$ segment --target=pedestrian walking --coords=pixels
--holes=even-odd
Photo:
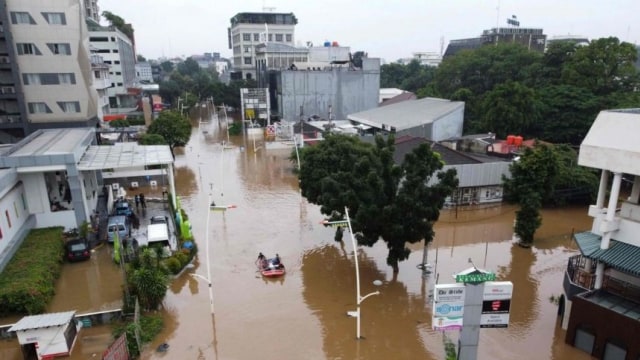
[[[140,208],[139,207],[140,201],[140,197],[137,193],[134,198],[135,200],[136,209]]]
[[[147,208],[146,207],[146,204],[144,194],[142,193],[140,193],[139,197],[140,203],[143,209]]]

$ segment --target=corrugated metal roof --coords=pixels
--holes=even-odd
[[[600,249],[601,236],[590,232],[584,232],[574,235],[577,243],[583,255],[592,259],[600,261],[617,270],[636,276],[640,276],[640,247],[635,246],[630,244],[614,240],[612,240],[608,249]]]
[[[19,331],[64,325],[69,323],[77,311],[69,311],[67,312],[63,312],[26,316],[12,326],[8,331]]]
[[[78,169],[82,171],[95,170],[127,168],[144,166],[148,165],[169,164],[173,163],[173,157],[168,145],[151,145],[141,146],[136,143],[122,143],[111,146],[100,146],[94,145],[89,147],[84,154],[78,164]]]

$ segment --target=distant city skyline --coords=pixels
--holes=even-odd
[[[635,18],[640,11],[640,3],[636,0],[615,0],[605,3],[595,0],[531,1],[507,0],[459,0],[443,1],[403,0],[396,2],[381,0],[370,0],[365,3],[330,0],[306,2],[290,0],[246,0],[230,2],[199,0],[98,0],[100,11],[109,11],[122,17],[134,26],[137,53],[151,59],[162,57],[188,56],[208,52],[218,52],[225,58],[232,56],[228,45],[227,32],[231,17],[240,12],[263,12],[294,13],[299,21],[296,30],[296,45],[304,46],[308,41],[319,47],[326,41],[336,41],[343,46],[349,46],[352,51],[365,51],[372,57],[380,57],[387,63],[412,56],[412,52],[444,52],[449,40],[476,37],[484,30],[498,26],[508,27],[507,21],[515,15],[521,27],[542,28],[549,38],[571,34],[587,37],[591,39],[613,36],[636,45],[640,43],[640,26]]]

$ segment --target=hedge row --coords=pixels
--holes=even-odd
[[[47,304],[52,300],[55,292],[55,283],[60,275],[64,251],[63,228],[58,226],[53,228],[35,229],[31,231],[0,276],[0,316],[20,314],[38,314],[44,312]]]

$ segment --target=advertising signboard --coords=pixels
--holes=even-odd
[[[510,307],[510,303],[513,291],[513,283],[506,281],[504,282],[489,282],[485,283],[483,298],[482,310],[480,326],[482,328],[508,328]]]
[[[434,291],[434,295],[432,326],[433,330],[460,330],[462,326],[465,292],[464,284],[436,284]]]

